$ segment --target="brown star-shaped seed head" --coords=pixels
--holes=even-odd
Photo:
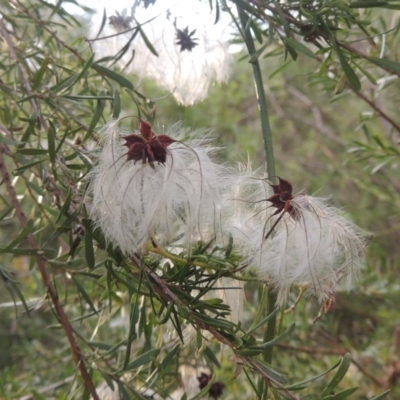
[[[139,130],[141,135],[132,134],[125,137],[124,138],[126,142],[124,145],[128,147],[127,161],[133,160],[135,163],[140,160],[144,164],[158,162],[164,164],[166,161],[167,151],[167,147],[176,141],[167,135],[155,135],[150,124],[146,121],[140,120],[140,126]]]
[[[293,198],[292,190],[293,192],[292,184],[286,180],[279,177],[277,177],[279,181],[279,185],[270,185],[275,193],[266,200],[272,203],[272,207],[278,208],[272,215],[276,215],[282,212],[288,212],[294,219],[298,219],[297,212],[293,208],[290,202]]]
[[[178,29],[176,31],[176,44],[180,46],[180,50],[182,53],[185,49],[191,52],[194,47],[198,45],[199,44],[195,42],[199,39],[191,37],[195,34],[196,30],[194,30],[190,32],[188,31],[188,27],[186,27],[186,28],[182,30]]]

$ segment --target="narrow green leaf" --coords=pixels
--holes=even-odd
[[[334,94],[337,95],[342,93],[346,86],[347,79],[345,74],[346,73],[342,72],[339,78],[334,91]]]
[[[130,88],[128,89],[134,90],[134,88],[131,82],[119,74],[98,64],[94,63],[96,64],[92,64],[92,68],[94,69],[101,74],[106,76],[120,84],[123,87]]]
[[[381,58],[372,57],[368,57],[367,59],[376,65],[386,70],[388,70],[392,71],[397,74],[400,74],[400,63],[394,61]]]
[[[131,397],[125,388],[123,383],[122,382],[118,382],[119,398],[122,400],[130,400],[131,398]],[[144,397],[141,398],[145,399]],[[139,398],[140,400],[140,397]]]
[[[356,74],[347,61],[345,57],[339,47],[337,47],[337,54],[338,54],[341,65],[346,76],[348,81],[353,88],[358,91],[361,89],[361,84]]]
[[[52,122],[50,121],[49,120],[48,137],[48,149],[50,161],[54,166],[55,163],[55,128]]]
[[[113,111],[113,118],[116,119],[118,118],[121,110],[121,105],[120,98],[118,90],[115,89],[114,92]]]
[[[317,379],[325,375],[334,369],[337,368],[340,363],[340,361],[337,362],[337,363],[327,370],[317,375],[307,379],[300,382],[298,382],[289,386],[285,387],[285,389],[290,390],[298,390],[298,389],[303,387],[308,383]]]
[[[245,334],[242,339],[244,339],[250,336],[254,331],[267,322],[272,318],[279,312],[279,308],[277,308],[266,317],[254,326],[250,327],[250,328]]]
[[[180,346],[176,345],[165,357],[161,363],[161,369],[165,369],[171,362],[175,357],[179,351],[180,350]]]
[[[153,358],[157,357],[160,351],[160,349],[152,349],[145,353],[140,356],[127,365],[125,371],[127,371],[135,369],[152,361]]]
[[[284,39],[283,37],[284,42],[287,44],[292,48],[309,57],[314,58],[315,58],[315,54],[307,47],[301,43],[289,37],[285,37]]]
[[[48,150],[44,149],[22,148],[17,150],[17,153],[24,155],[40,155],[47,154],[48,152]]]
[[[0,221],[1,221],[15,208],[12,206],[8,208],[0,215]]]
[[[94,58],[95,54],[93,53],[89,59],[85,64],[82,69],[79,73],[75,74],[52,87],[51,90],[55,92],[59,92],[67,89],[74,85],[77,81],[81,79],[93,63]]]
[[[44,74],[47,69],[48,64],[50,60],[49,56],[47,54],[43,61],[41,66],[35,75],[34,79],[33,77],[32,90],[35,91],[36,91],[40,84],[43,78]]]
[[[370,73],[364,68],[362,67],[357,63],[353,61],[353,63],[367,78],[372,84],[376,85],[377,83],[377,82],[374,76]]]
[[[27,235],[32,232],[34,225],[34,221],[32,220],[28,220],[27,224],[25,226],[13,241],[4,249],[3,248],[3,252],[6,252],[17,245],[26,238]]]
[[[293,47],[287,43],[285,43],[286,54],[285,55],[285,61],[287,57],[287,53],[289,53],[293,60],[296,61],[298,56],[297,53]]]
[[[356,390],[357,392],[358,387],[354,387],[352,388],[346,389],[335,394],[330,396],[324,397],[324,399],[329,400],[341,400],[345,399],[355,392]]]
[[[95,259],[93,246],[92,229],[92,221],[89,219],[82,219],[85,229],[84,239],[85,243],[85,256],[87,264],[90,269],[93,269],[95,265]]]
[[[13,175],[17,176],[23,174],[25,171],[26,170],[47,160],[48,159],[43,159],[30,163],[26,164],[12,171]]]
[[[22,142],[18,147],[18,149],[22,149],[29,140],[30,135],[35,132],[35,126],[38,120],[38,117],[36,112],[32,113],[29,119],[28,126],[23,135],[21,139],[21,143]]]
[[[258,347],[267,347],[272,346],[284,340],[289,336],[291,335],[295,328],[295,323],[293,322],[289,327],[278,336],[273,339],[272,340],[262,344]]]
[[[101,117],[105,106],[105,101],[103,100],[98,100],[97,103],[96,109],[90,124],[83,140],[84,143],[87,139],[89,139],[93,131]]]
[[[370,399],[371,400],[381,400],[387,397],[390,393],[391,389],[387,390],[381,394],[377,396]]]
[[[108,350],[112,348],[114,346],[108,343],[100,342],[91,341],[89,342],[90,346],[92,346],[98,348],[102,350]]]
[[[321,397],[323,397],[331,394],[335,388],[341,381],[345,375],[346,374],[351,362],[351,357],[349,353],[346,353],[344,357],[342,359],[338,368],[335,375],[327,386],[324,390],[321,395]]]
[[[83,286],[76,277],[72,274],[71,276],[73,281],[74,281],[75,285],[82,296],[94,313],[98,313],[90,297]]]
[[[11,146],[19,145],[23,144],[19,141],[13,140],[6,137],[7,136],[0,135],[0,143],[4,143]]]
[[[285,384],[287,381],[285,376],[278,372],[273,369],[272,366],[264,361],[255,358],[254,362],[256,362],[259,367],[271,378],[275,380],[280,383]]]
[[[204,356],[212,363],[218,367],[216,368],[221,368],[221,365],[215,353],[207,346],[206,345],[203,351]]]
[[[153,54],[158,57],[158,53],[157,52],[150,41],[149,40],[145,34],[143,30],[140,25],[138,25],[139,31],[143,39],[143,40],[148,48],[151,52]]]
[[[67,196],[62,207],[61,208],[60,212],[55,222],[55,224],[57,224],[62,216],[69,216],[68,210],[69,210],[70,203],[72,195],[70,188],[69,187],[67,194]]]

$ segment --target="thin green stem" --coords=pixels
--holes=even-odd
[[[252,66],[260,115],[261,125],[265,151],[266,156],[267,172],[270,179],[274,179],[275,175],[275,165],[272,141],[272,136],[268,113],[267,104],[261,70],[258,59],[252,60]],[[256,51],[253,39],[249,27],[249,18],[239,5],[237,5],[241,28],[241,32],[249,54],[253,55]],[[264,287],[263,290],[266,291],[267,299],[266,314],[269,315],[276,307],[276,296],[272,289]],[[263,338],[264,342],[270,341],[275,337],[276,327],[276,315],[268,323]],[[271,363],[273,356],[273,346],[268,346],[263,353],[263,358],[266,362]],[[260,392],[262,392],[261,399],[266,400],[268,396],[268,385],[260,379],[259,384]]]
[[[264,146],[266,156],[267,172],[269,177],[273,179],[275,176],[275,165],[271,129],[269,121],[269,117],[266,98],[260,65],[257,59],[251,62],[252,66],[259,109]],[[242,33],[249,55],[255,54],[256,50],[248,25],[249,17],[237,6],[239,16],[242,29]]]

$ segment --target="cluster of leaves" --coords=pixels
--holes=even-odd
[[[261,339],[263,329],[278,311],[265,315],[263,306],[250,326],[233,323],[228,319],[229,307],[213,294],[217,279],[236,276],[238,260],[231,248],[215,248],[212,243],[201,243],[188,254],[172,254],[155,246],[146,257],[127,258],[103,240],[101,233],[93,228],[90,218],[90,203],[84,195],[92,165],[91,151],[97,146],[97,130],[111,115],[117,118],[124,104],[135,103],[146,118],[151,120],[154,115],[154,103],[136,90],[131,79],[95,60],[83,38],[85,31],[76,17],[67,13],[60,1],[55,6],[45,2],[11,0],[1,5],[0,36],[1,94],[0,99],[0,143],[2,156],[1,227],[11,233],[2,236],[1,252],[4,259],[0,277],[12,299],[36,320],[45,314],[41,327],[52,324],[52,329],[63,330],[62,339],[49,336],[51,350],[67,362],[58,376],[50,369],[56,358],[39,348],[28,351],[30,364],[40,353],[47,356],[28,366],[22,354],[15,370],[3,364],[1,396],[22,395],[32,391],[39,398],[55,393],[57,389],[66,387],[65,396],[90,396],[90,385],[75,378],[74,351],[72,357],[66,340],[69,332],[77,339],[83,356],[79,363],[87,367],[90,377],[96,384],[104,380],[111,388],[118,389],[122,398],[142,397],[141,388],[149,385],[165,398],[176,385],[178,365],[190,361],[194,350],[200,350],[206,363],[214,368],[221,368],[221,361],[214,355],[221,350],[220,345],[204,340],[210,334],[235,355],[235,373],[231,363],[222,373],[227,380],[233,376],[245,385],[243,397],[252,391],[261,399],[262,391],[251,371],[256,372],[268,382],[275,398],[296,398],[299,390],[305,390],[304,399],[343,399],[353,395],[355,388],[337,389],[351,364],[347,354],[342,360],[322,373],[308,366],[297,384],[298,370],[287,377],[274,363],[269,364],[262,357],[267,349],[286,343],[294,329],[294,324],[285,322],[286,330],[281,326],[277,337],[271,341]],[[353,90],[361,89],[359,73],[372,82],[378,80],[365,69],[364,63],[382,68],[384,75],[400,74],[399,64],[353,48],[347,42],[353,27],[370,36],[358,8],[368,9],[377,6],[395,9],[400,7],[396,1],[370,2],[366,0],[349,3],[333,1],[313,2],[264,2],[235,0],[227,4],[211,3],[218,12],[235,4],[247,22],[243,34],[253,34],[261,46],[249,56],[253,64],[261,57],[287,53],[295,60],[299,52],[322,60],[320,73],[334,73],[336,94],[345,89],[347,80]],[[367,143],[357,143],[357,155],[383,160],[373,167],[373,173],[397,162],[398,150],[395,144],[373,134]],[[19,259],[30,274],[29,284],[22,287],[11,272]],[[194,347],[182,348],[179,344],[188,326],[193,326]],[[336,368],[335,376],[310,391],[307,384]],[[51,303],[47,298],[51,285],[62,303]],[[57,308],[60,304],[65,308],[71,323],[68,328]],[[165,344],[164,335],[167,329],[177,333]],[[51,274],[51,280],[45,281],[41,261]],[[30,323],[21,319],[20,329],[29,330]],[[312,43],[319,49],[315,53],[301,41]],[[252,282],[253,288],[258,292],[260,284]],[[253,304],[264,301],[256,296]],[[78,33],[72,39],[68,31]],[[25,223],[18,211],[26,215]],[[1,302],[10,299],[2,295]],[[119,315],[129,316],[121,321]]]

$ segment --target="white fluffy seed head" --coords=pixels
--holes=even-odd
[[[229,71],[230,57],[226,35],[221,27],[228,24],[222,21],[214,26],[211,21],[213,17],[209,12],[208,5],[201,2],[194,2],[190,8],[186,7],[183,0],[179,0],[183,7],[175,6],[166,8],[161,2],[146,8],[138,7],[135,11],[133,16],[128,16],[126,10],[110,18],[112,23],[106,26],[102,34],[107,39],[94,41],[93,45],[96,52],[101,57],[113,57],[129,43],[129,50],[119,60],[117,64],[142,78],[150,78],[163,88],[173,94],[178,103],[185,105],[191,105],[206,98],[209,87],[212,82],[224,82],[228,79]],[[191,15],[189,31],[197,30],[194,35],[197,45],[190,51],[182,51],[176,43],[176,28],[185,29],[186,25],[180,26],[181,21],[186,21],[189,12]],[[152,52],[142,35],[132,30],[128,32],[115,36],[118,32],[124,31],[130,26],[134,27],[133,19],[142,24],[141,28],[152,45],[158,56]],[[93,30],[93,34],[99,30],[97,26]],[[178,21],[177,27],[173,22]],[[192,19],[195,14],[198,18]]]
[[[173,244],[187,248],[196,240],[210,240],[215,234],[220,203],[219,182],[221,168],[211,160],[210,154],[216,149],[210,146],[209,140],[192,138],[183,143],[178,141],[168,146],[166,164],[127,161],[127,150],[121,139],[128,133],[119,128],[119,121],[111,121],[103,131],[104,145],[93,172],[91,190],[93,198],[92,217],[107,239],[127,253],[141,250],[151,237],[162,245]],[[176,124],[165,133],[177,140],[189,133]]]
[[[366,236],[357,226],[342,216],[341,211],[331,205],[328,200],[299,194],[294,194],[290,203],[294,210],[295,219],[286,212],[266,240],[265,237],[281,214],[273,215],[276,211],[267,200],[273,193],[265,175],[252,171],[249,163],[231,172],[231,182],[227,184],[221,214],[222,227],[221,240],[225,245],[229,235],[233,238],[234,248],[242,254],[243,264],[252,266],[260,278],[269,282],[276,291],[279,305],[284,304],[292,287],[297,286],[305,287],[307,293],[316,297],[322,304],[339,288],[350,289],[355,282],[364,259]]]
[[[291,288],[294,285],[306,288],[306,293],[313,295],[322,303],[329,299],[337,289],[342,288],[349,290],[355,282],[362,264],[365,251],[366,236],[358,227],[341,215],[338,209],[328,204],[328,200],[304,195],[298,195],[290,202],[300,219],[295,220],[287,212],[274,230],[271,236],[266,240],[263,234],[259,236],[259,245],[254,256],[253,263],[256,267],[260,276],[265,279],[270,279],[277,292],[279,304],[284,304]]]

